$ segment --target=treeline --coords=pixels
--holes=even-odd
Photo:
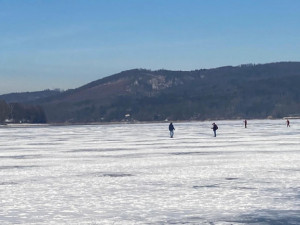
[[[8,103],[28,103],[37,102],[38,100],[54,96],[58,95],[65,91],[58,89],[51,90],[49,89],[45,89],[47,90],[40,91],[30,92],[12,93],[0,95],[0,100],[3,100],[7,102]]]
[[[0,122],[1,124],[10,123],[45,123],[47,122],[46,117],[44,111],[42,107],[37,105],[29,105],[18,103],[7,103],[3,100],[0,100]]]

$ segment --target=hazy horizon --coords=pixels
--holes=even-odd
[[[206,68],[214,68],[224,66],[235,66],[249,63],[260,64],[285,61],[299,61],[300,51],[298,22],[300,18],[298,11],[300,2],[292,0],[283,1],[259,0],[200,1],[196,0],[185,1],[181,0],[151,1],[127,0],[100,1],[66,0],[42,1],[0,0],[0,29],[3,31],[0,38],[0,76],[1,80],[0,89],[0,94],[28,91],[37,91],[56,88],[65,89],[75,88],[95,80],[134,68],[180,70],[192,70]]]

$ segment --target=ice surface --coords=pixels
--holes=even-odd
[[[73,126],[32,126],[24,127],[4,126],[0,128],[0,224],[217,224],[300,224],[300,120],[291,120],[291,128],[286,128],[284,120],[249,120],[247,129],[243,128],[243,121],[216,121],[219,128],[215,139],[211,128],[211,122],[174,123],[175,135],[173,139],[169,138],[168,123]]]

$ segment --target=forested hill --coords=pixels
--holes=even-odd
[[[60,94],[62,92],[59,90],[43,90],[45,91],[13,93],[8,94],[0,95],[0,125],[7,122],[20,123],[45,123],[47,122],[44,110],[41,106],[32,103],[42,99]]]
[[[49,122],[89,122],[135,120],[141,121],[184,120],[225,119],[246,118],[281,118],[288,115],[300,113],[300,62],[283,62],[257,65],[250,64],[234,67],[230,66],[211,69],[206,69],[191,71],[175,71],[163,70],[153,71],[141,69],[128,70],[90,83],[76,89],[65,92],[58,96],[46,99],[42,104],[44,108]]]
[[[42,98],[35,102],[43,107],[48,122],[98,122],[121,121],[161,121],[166,119],[173,120],[192,120],[252,118],[279,118],[300,113],[300,62],[281,62],[275,63],[254,65],[250,64],[235,67],[229,66],[212,69],[205,69],[190,71],[177,71],[161,70],[155,71],[140,69],[128,70],[90,83],[76,89],[63,92],[59,94]]]
[[[12,93],[0,95],[0,100],[3,100],[7,102],[8,103],[28,103],[37,101],[48,97],[57,95],[61,93],[62,91],[58,89],[52,90],[47,89],[47,90],[32,92],[28,92]]]

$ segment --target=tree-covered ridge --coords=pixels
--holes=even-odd
[[[300,63],[295,62],[284,62],[259,65],[249,64],[235,67],[231,66],[205,70],[185,71],[175,71],[161,70],[155,71],[140,69],[125,71],[118,74],[95,81],[54,98],[43,104],[49,121],[62,122],[89,122],[130,120],[147,121],[158,121],[167,119],[174,120],[190,120],[252,118],[277,118],[300,113]]]
[[[12,93],[0,95],[0,100],[3,100],[7,102],[8,103],[17,103],[15,102],[24,103],[36,102],[39,101],[41,99],[47,98],[53,96],[55,96],[63,92],[59,89],[55,89],[53,90],[47,89],[47,90],[31,92]]]
[[[159,121],[167,119],[172,120],[195,120],[218,119],[257,118],[281,118],[285,116],[300,114],[300,62],[282,62],[281,63],[259,64],[260,65],[249,64],[234,67],[230,66],[211,69],[205,69],[190,71],[178,71],[160,70],[154,71],[142,69],[129,70],[97,80],[78,88],[38,99],[36,102],[43,108],[48,122],[100,122],[123,121]]]

